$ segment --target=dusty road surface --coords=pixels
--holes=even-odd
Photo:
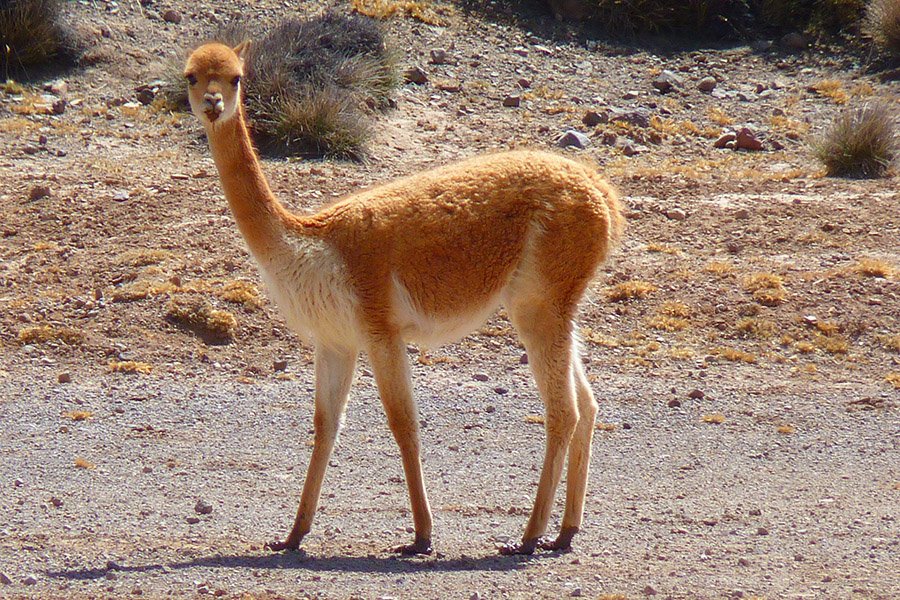
[[[395,108],[372,115],[376,132],[367,162],[266,160],[264,167],[278,196],[294,210],[307,210],[360,187],[479,152],[522,146],[552,148],[566,129],[578,129],[593,141],[587,149],[564,151],[593,161],[624,194],[630,226],[624,243],[593,285],[580,317],[589,376],[600,403],[584,529],[571,553],[501,558],[495,547],[520,537],[533,499],[543,450],[542,409],[520,346],[502,312],[469,338],[438,350],[409,347],[421,417],[426,482],[435,516],[435,555],[400,559],[387,549],[413,538],[398,450],[390,437],[366,361],[360,363],[344,429],[331,462],[316,523],[301,552],[272,554],[262,544],[285,535],[294,516],[312,439],[312,353],[290,333],[267,297],[223,199],[202,132],[192,117],[137,102],[135,88],[158,78],[167,64],[238,11],[265,24],[296,12],[269,0],[254,3],[72,4],[71,16],[91,36],[90,65],[61,75],[67,90],[43,91],[50,77],[0,97],[0,597],[451,598],[900,598],[900,214],[896,175],[868,182],[824,178],[807,145],[842,108],[874,99],[897,103],[897,85],[863,69],[853,56],[754,50],[744,45],[671,51],[587,41],[553,21],[500,19],[458,9],[439,27],[401,16],[383,23],[405,66],[419,64],[430,80],[398,88]],[[227,340],[205,340],[171,321],[171,303],[178,298],[199,299],[234,316],[238,326]],[[712,147],[721,131],[750,125],[764,149],[750,153]],[[651,81],[665,68],[681,75],[677,88],[661,95]],[[609,118],[631,111],[627,121],[583,124],[588,110]],[[41,94],[67,99],[65,112],[51,115]],[[161,20],[162,7],[182,14],[179,25]],[[429,64],[432,49],[444,49],[452,60]],[[714,94],[697,89],[704,77],[716,78]],[[318,11],[322,2],[299,2],[302,15]],[[503,106],[509,95],[520,95],[519,107]]]

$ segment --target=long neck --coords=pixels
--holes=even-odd
[[[283,230],[282,223],[286,212],[273,194],[263,173],[246,126],[242,106],[237,115],[223,123],[213,123],[207,130],[208,139],[224,192],[238,226],[252,252],[258,259],[266,256],[281,239]]]

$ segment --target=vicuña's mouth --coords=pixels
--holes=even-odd
[[[206,116],[211,123],[217,120],[221,113],[214,109],[209,109],[204,111]]]

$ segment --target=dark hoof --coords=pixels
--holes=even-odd
[[[574,527],[566,527],[561,529],[560,533],[556,539],[552,541],[545,539],[540,540],[538,547],[542,550],[557,552],[568,552],[572,551],[571,544],[574,535],[578,532],[578,528]]]
[[[417,536],[412,544],[397,546],[392,551],[403,556],[428,555],[432,554],[433,551],[430,539],[422,538]]]
[[[499,547],[499,553],[502,555],[512,556],[513,555],[529,555],[533,554],[539,542],[538,538],[524,540],[518,544],[507,544]]]
[[[283,542],[277,541],[266,543],[264,547],[274,552],[278,552],[288,550],[297,550],[299,547],[299,541],[296,542],[286,541]]]

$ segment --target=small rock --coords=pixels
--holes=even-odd
[[[522,57],[527,57],[529,53],[529,50],[524,47],[518,46],[512,49],[513,54],[515,54]]]
[[[136,92],[136,98],[140,103],[144,105],[148,105],[152,103],[155,98],[156,92],[151,88],[145,86],[139,87]]]
[[[29,201],[35,201],[51,195],[51,191],[49,186],[43,185],[39,185],[32,188],[29,194]]]
[[[17,478],[13,481],[14,488],[15,487],[21,487],[25,484],[24,483],[21,479]]]
[[[632,429],[632,425],[628,422],[623,422],[622,424],[622,428],[625,430],[629,430]]]
[[[144,466],[142,469],[142,473],[147,474],[151,473],[153,472],[153,468],[150,466]]]
[[[748,218],[749,218],[750,214],[748,210],[744,208],[735,212],[735,218],[740,220],[744,220]]]
[[[64,113],[66,109],[67,104],[66,100],[60,98],[54,101],[51,107],[52,113],[55,115],[60,115]]]
[[[630,157],[647,151],[648,149],[646,146],[635,144],[629,140],[625,140],[618,144],[620,148],[624,155]]]
[[[470,595],[469,600],[481,600],[482,597],[480,593],[478,592],[474,592],[474,593]]]
[[[31,145],[25,145],[27,146],[23,147],[23,152],[28,155],[32,155],[37,154],[40,149],[39,147]]]
[[[737,137],[735,133],[731,132],[726,133],[721,135],[714,143],[714,148],[722,149],[726,147],[729,142],[734,142]]]
[[[677,408],[681,406],[681,401],[677,399],[670,399],[667,404],[669,408]]]
[[[805,557],[801,554],[797,554],[794,556],[794,560],[797,562],[801,562],[805,560]]]
[[[757,40],[750,43],[751,50],[758,52],[762,52],[770,50],[774,44],[773,40]]]
[[[37,577],[32,574],[27,575],[22,581],[23,584],[27,586],[35,585],[38,581]]]
[[[112,581],[114,581],[118,579],[118,575],[111,571],[109,571],[104,574],[105,579]]]
[[[199,498],[195,505],[194,510],[199,514],[205,515],[213,513],[213,507],[209,504],[200,499]]]
[[[693,389],[688,395],[689,398],[697,400],[702,399],[705,397],[705,393],[702,391],[698,389]]]
[[[430,60],[431,64],[441,65],[448,63],[448,55],[446,50],[441,48],[435,48],[430,51]]]
[[[652,596],[657,595],[657,592],[652,586],[648,585],[644,587],[642,591],[643,595],[648,596]]]
[[[104,25],[100,27],[100,33],[101,37],[106,38],[110,38],[111,36],[111,30],[106,26]]]
[[[767,528],[763,527],[759,527],[757,530],[757,535],[764,536],[769,535],[769,531]]]
[[[582,588],[578,587],[575,587],[570,594],[571,597],[581,597],[583,594]]]
[[[697,86],[700,91],[705,93],[709,93],[713,91],[717,85],[717,81],[713,76],[708,76],[703,78],[698,82]]]
[[[503,100],[502,105],[505,107],[519,107],[521,102],[521,96],[517,95],[507,95]]]
[[[780,40],[780,44],[785,47],[794,50],[802,50],[806,48],[808,44],[806,37],[800,33],[796,32],[785,34]]]
[[[517,83],[521,88],[526,89],[530,88],[532,84],[530,80],[525,78],[521,78],[519,79],[518,79]]]
[[[594,111],[587,111],[582,119],[582,121],[586,126],[590,127],[594,127],[600,124],[607,123],[609,120],[609,116],[605,112],[601,113]]]
[[[428,77],[424,70],[417,66],[412,66],[404,71],[403,75],[406,82],[418,85],[422,85],[428,82]]]
[[[9,585],[13,582],[12,581],[9,576],[4,573],[5,572],[0,572],[0,584],[5,585]]]
[[[504,395],[508,393],[508,389],[504,387],[499,386],[495,388],[494,387],[494,392],[499,395]]]
[[[520,357],[519,362],[522,365],[527,365],[529,361],[527,353],[523,353]]]
[[[69,383],[72,381],[71,373],[67,372],[63,372],[58,375],[58,383],[62,384]]]
[[[473,379],[477,381],[485,382],[489,380],[489,376],[487,374],[481,373],[477,373],[473,375]]]
[[[772,111],[772,115],[775,116],[784,116],[786,113],[784,109],[776,107]]]
[[[215,590],[213,595],[216,597],[221,597],[227,594],[226,590],[219,588]]]
[[[63,505],[63,501],[55,496],[50,498],[50,502],[54,507],[59,508]]]
[[[62,80],[55,80],[44,85],[43,89],[50,92],[55,95],[61,98],[66,98],[68,94],[68,86],[66,81]]]
[[[714,526],[718,524],[718,520],[714,518],[706,518],[702,520],[702,524],[709,526]]]
[[[443,91],[452,92],[459,92],[462,88],[462,83],[457,80],[443,80],[435,83],[435,87]]]
[[[666,217],[672,220],[681,221],[687,219],[687,213],[683,210],[679,208],[674,208],[663,211]]]
[[[127,201],[130,197],[129,192],[124,190],[117,190],[113,196],[113,200],[117,202],[122,202]]]
[[[647,109],[640,108],[632,110],[613,109],[609,116],[609,121],[622,121],[638,127],[647,128],[650,124],[650,113]]]
[[[496,411],[496,407],[493,405],[487,405],[485,408],[485,412],[488,413],[495,413]]]
[[[822,578],[822,582],[828,583],[832,581],[833,581],[833,579],[830,575],[826,575]]]
[[[751,516],[761,516],[761,510],[757,508],[756,508],[748,510],[748,514]]]
[[[742,567],[746,567],[750,566],[750,562],[748,559],[744,558],[739,558],[737,562],[738,565]]]
[[[584,134],[575,130],[567,130],[558,141],[558,146],[563,148],[570,147],[575,147],[581,149],[583,149],[591,145],[590,139]]]
[[[182,15],[177,11],[169,9],[165,11],[162,16],[163,20],[168,23],[171,23],[176,25],[181,23],[182,19]]]
[[[632,100],[638,98],[640,94],[636,91],[630,90],[628,91],[627,91],[623,94],[622,98],[626,100]]]
[[[738,254],[742,250],[742,246],[736,242],[728,242],[726,245],[726,250],[731,254]]]
[[[43,134],[39,136],[38,141],[39,145],[42,146],[46,146],[48,140],[47,136]]]
[[[672,71],[668,70],[664,70],[653,80],[652,85],[661,93],[667,93],[676,88],[679,88],[683,86],[683,79],[678,75]]]
[[[191,525],[196,524],[200,522],[199,518],[194,516],[190,516],[186,518],[186,522]]]
[[[274,371],[278,372],[282,372],[286,370],[288,365],[288,361],[284,359],[280,359],[273,362],[273,367]]]
[[[752,151],[759,151],[763,149],[763,143],[757,139],[752,131],[748,128],[741,128],[737,134],[735,142],[737,148]]]
[[[137,595],[138,596],[143,595],[143,591],[141,587],[136,587],[131,590],[131,594],[133,595]]]

